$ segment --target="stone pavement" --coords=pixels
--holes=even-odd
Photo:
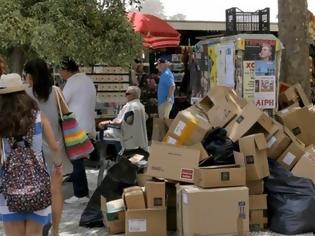
[[[60,236],[104,236],[108,235],[104,228],[92,228],[90,229],[78,226],[79,221],[86,204],[72,203],[74,204],[65,204],[63,213],[62,222],[60,226]],[[88,182],[89,180],[90,196],[96,188],[97,178],[98,171],[94,169],[87,169]],[[65,198],[69,197],[73,195],[72,188],[72,183],[66,183],[63,188],[64,188]],[[280,236],[283,234],[279,234],[268,232],[260,232],[258,233],[251,233],[251,236]],[[2,225],[0,222],[0,236],[4,235]],[[314,236],[310,233],[308,234],[301,234],[298,236]],[[173,232],[169,232],[169,236],[174,236],[177,235]],[[120,234],[123,235],[125,234]]]

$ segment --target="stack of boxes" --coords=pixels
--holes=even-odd
[[[144,179],[148,182],[143,183],[145,190],[136,189],[126,189],[123,196],[126,212],[125,216],[126,220],[125,229],[126,235],[164,235],[166,231],[166,214],[167,216],[167,228],[171,230],[177,229],[179,235],[249,235],[249,231],[260,231],[267,228],[267,196],[264,192],[264,186],[263,179],[269,176],[268,158],[276,160],[295,175],[310,178],[315,182],[315,148],[309,145],[314,143],[311,125],[315,122],[315,112],[298,84],[280,96],[280,103],[283,109],[277,115],[277,121],[236,95],[235,91],[225,87],[218,86],[211,90],[207,96],[195,105],[179,113],[174,120],[166,120],[154,119],[153,134],[147,170]],[[235,164],[215,166],[200,166],[201,161],[210,157],[201,143],[210,130],[217,127],[225,128],[228,136],[232,141],[239,144],[239,152],[234,152]],[[147,176],[166,181],[166,189],[163,182],[155,182],[149,181]],[[139,204],[137,208],[129,202],[136,198]],[[149,226],[158,219],[164,223],[155,223],[159,228]],[[166,194],[166,200],[158,197]],[[151,215],[156,214],[151,220]]]

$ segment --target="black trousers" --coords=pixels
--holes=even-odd
[[[74,196],[79,197],[77,198],[85,197],[89,195],[88,183],[86,174],[85,169],[84,161],[83,159],[80,159],[72,161],[71,162],[73,166],[73,171],[71,175],[71,179],[73,184]]]

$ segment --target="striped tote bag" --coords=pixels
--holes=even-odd
[[[64,98],[62,93],[58,87],[54,86],[53,88],[55,92],[58,108],[60,119],[61,127],[63,134],[65,149],[69,159],[71,160],[75,160],[83,158],[88,158],[90,153],[94,150],[94,147],[88,136],[84,130],[79,126],[78,122],[75,117],[74,113],[70,111],[68,106]]]

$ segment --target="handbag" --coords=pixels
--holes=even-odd
[[[58,108],[60,119],[61,127],[63,135],[64,142],[67,155],[70,160],[75,160],[83,158],[88,158],[90,153],[94,150],[94,147],[88,136],[84,130],[80,127],[78,122],[75,117],[74,113],[70,111],[68,106],[59,88],[53,85],[54,92],[55,91]]]

